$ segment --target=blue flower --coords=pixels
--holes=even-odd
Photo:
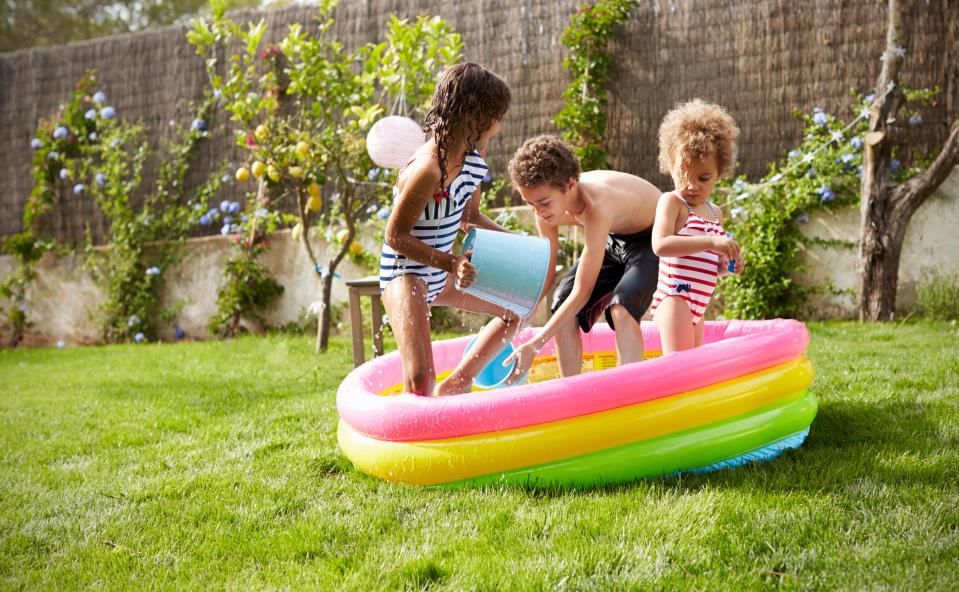
[[[828,115],[822,111],[823,110],[819,109],[814,112],[812,119],[814,123],[820,126],[825,127],[828,122]]]
[[[820,198],[821,202],[826,203],[835,201],[836,197],[834,191],[830,187],[824,186],[818,189],[817,192]]]
[[[185,337],[186,333],[184,329],[180,327],[176,327],[175,333],[175,337],[177,340],[181,340]]]
[[[875,101],[876,95],[872,93],[870,93],[864,97],[865,102],[870,103],[870,104]]]
[[[787,156],[788,158],[793,159],[798,157],[802,154],[801,153],[798,149],[792,149],[794,150],[790,150]]]
[[[218,89],[217,89],[213,91],[213,97],[216,99],[220,99],[222,96],[222,92]]]
[[[193,120],[191,126],[191,130],[198,131],[204,131],[208,128],[206,123],[203,119],[197,118]]]
[[[90,132],[90,134],[88,136],[89,140],[94,141],[98,138],[96,137],[98,137],[96,132]]]
[[[90,109],[86,111],[84,115],[85,119],[89,120],[93,120],[96,118],[97,114],[97,110],[95,109]]]
[[[377,217],[382,220],[388,218],[390,215],[390,209],[385,207],[383,207],[377,211]]]
[[[132,326],[138,324],[140,324],[141,320],[137,315],[133,315],[128,318],[128,326]]]
[[[225,224],[221,227],[220,234],[224,236],[225,236],[229,234],[231,232],[231,228],[229,224]]]
[[[845,153],[840,157],[840,161],[847,164],[851,163],[855,159],[855,155],[851,153]]]
[[[910,117],[908,121],[910,125],[918,125],[923,123],[923,118],[919,115],[914,115]]]
[[[226,183],[228,182],[230,178],[229,175],[223,174],[220,179],[222,183]]]
[[[807,171],[806,176],[809,177],[813,177],[817,176],[818,172],[816,168],[811,168]]]
[[[230,202],[228,209],[230,214],[236,214],[242,211],[242,207],[240,203],[236,201],[232,201],[234,202]]]
[[[490,173],[486,173],[483,178],[482,181],[483,182],[488,182],[492,181],[492,177],[488,174]]]
[[[53,160],[58,159],[60,155],[57,151],[50,151],[47,155],[47,159]]]
[[[226,213],[230,211],[231,203],[225,200],[220,202],[219,209],[221,212]]]
[[[199,223],[204,226],[210,226],[212,223],[212,221],[208,215],[202,215],[199,220]]]
[[[154,266],[149,268],[145,270],[145,274],[148,276],[156,276],[160,275],[161,272],[159,267]]]
[[[900,169],[901,163],[898,159],[893,159],[890,164],[890,168],[891,172],[896,173]]]
[[[101,109],[100,112],[101,117],[105,119],[112,119],[116,114],[114,107],[108,106]]]
[[[78,195],[82,194],[85,189],[85,185],[81,183],[79,183],[73,186],[73,192],[77,195]]]
[[[103,187],[105,185],[106,181],[106,176],[102,173],[97,173],[95,176],[95,181],[99,187]]]
[[[745,208],[743,207],[736,207],[731,210],[731,215],[734,219],[739,217],[743,215],[745,212]]]
[[[744,191],[748,188],[748,184],[741,179],[736,179],[733,185],[733,190],[738,194]]]
[[[233,220],[232,216],[228,215],[223,218],[223,220],[224,224],[229,225]]]
[[[366,213],[371,215],[375,213],[377,209],[376,205],[371,205],[366,209]]]
[[[94,103],[101,104],[106,102],[107,98],[104,92],[99,91],[93,95],[92,99]]]
[[[206,214],[210,219],[214,220],[218,219],[220,211],[218,209],[214,208],[210,210]]]
[[[809,222],[809,216],[805,214],[800,214],[795,220],[797,223],[804,224]]]
[[[244,223],[248,222],[248,217],[247,215],[243,215],[241,218],[241,222]]]
[[[60,168],[59,175],[60,179],[65,180],[69,177],[69,173],[68,169],[64,168]]]
[[[376,179],[379,175],[381,171],[381,169],[377,168],[373,168],[369,170],[368,175],[368,179],[372,181]]]
[[[255,213],[255,217],[260,218],[266,217],[269,213],[267,209],[263,208],[259,208]]]
[[[134,341],[137,343],[142,343],[145,339],[145,335],[141,332],[139,332],[134,335]]]
[[[63,126],[58,126],[53,133],[53,137],[59,139],[63,139],[67,137],[69,133],[67,128]]]
[[[36,138],[32,138],[30,145],[33,150],[37,150],[43,147],[43,142]]]
[[[862,138],[858,136],[854,136],[850,142],[851,146],[856,149],[861,149],[864,143]]]

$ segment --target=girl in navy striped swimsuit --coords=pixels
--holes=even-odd
[[[482,66],[463,62],[446,71],[438,84],[423,127],[430,137],[399,175],[394,190],[394,205],[387,223],[380,264],[380,285],[389,318],[403,361],[404,391],[421,395],[440,395],[469,392],[474,377],[518,330],[520,321],[515,314],[459,290],[469,286],[475,279],[476,271],[466,255],[452,255],[452,247],[458,232],[472,226],[500,231],[507,231],[480,213],[480,183],[488,172],[484,156],[489,140],[500,130],[500,121],[508,110],[511,98],[510,89],[502,79]],[[496,316],[481,332],[471,352],[440,385],[435,385],[436,377],[432,354],[429,309],[433,304]]]

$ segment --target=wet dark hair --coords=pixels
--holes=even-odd
[[[423,126],[424,132],[431,134],[437,146],[437,153],[441,174],[440,191],[446,188],[446,168],[450,136],[461,126],[465,128],[467,150],[473,150],[481,135],[492,127],[493,123],[503,117],[509,108],[511,101],[511,91],[503,79],[483,66],[467,62],[452,66],[443,74],[435,90],[431,108],[425,118]]]

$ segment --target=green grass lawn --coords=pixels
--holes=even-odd
[[[358,473],[336,452],[335,390],[351,364],[347,340],[336,340],[326,356],[314,356],[309,337],[274,336],[219,342],[0,352],[0,589],[275,589],[430,590],[745,589],[847,589],[955,590],[959,583],[959,328],[949,324],[868,325],[829,323],[810,325],[820,410],[806,445],[772,462],[709,474],[667,478],[590,491],[434,490],[384,484]]]

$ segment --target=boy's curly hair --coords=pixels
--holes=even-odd
[[[669,175],[679,159],[681,173],[685,174],[688,163],[692,163],[711,155],[715,157],[720,178],[724,177],[732,172],[739,129],[731,116],[720,106],[697,99],[679,105],[667,113],[659,127],[659,160],[660,172]]]
[[[483,66],[474,63],[466,62],[451,66],[442,76],[435,90],[432,100],[432,105],[424,120],[423,129],[425,133],[430,134],[436,143],[441,174],[440,188],[445,190],[448,146],[451,135],[462,126],[465,130],[467,150],[473,150],[481,135],[492,127],[494,121],[502,119],[511,104],[511,90],[504,80]]]
[[[525,188],[536,187],[547,184],[565,192],[570,178],[579,179],[581,170],[579,161],[570,145],[557,136],[547,135],[540,135],[527,140],[517,151],[508,166],[509,175],[514,185]]]

